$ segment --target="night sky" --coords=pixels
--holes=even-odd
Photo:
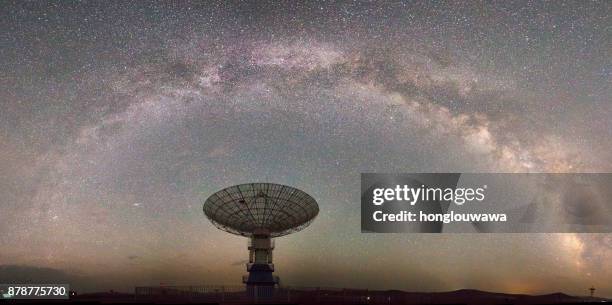
[[[276,240],[275,265],[283,285],[436,291],[469,288],[518,293],[562,292],[585,295],[593,284],[597,295],[612,296],[612,234],[362,234],[360,230],[360,172],[612,172],[612,62],[612,2],[562,1],[540,2],[331,3],[263,2],[234,3],[146,2],[1,2],[0,12],[0,281],[69,282],[78,290],[132,290],[135,285],[240,284],[247,257],[247,240],[216,229],[204,216],[201,202],[216,190],[235,184],[255,181],[284,183],[304,190],[319,202],[320,214],[308,229]]]

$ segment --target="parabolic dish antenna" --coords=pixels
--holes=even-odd
[[[217,228],[241,236],[251,237],[257,232],[266,231],[270,237],[277,237],[293,233],[301,230],[308,226],[317,215],[319,211],[316,201],[308,194],[298,189],[288,186],[269,183],[250,183],[232,186],[219,191],[210,196],[205,202],[203,208],[205,214]]]
[[[204,213],[217,228],[230,233],[250,238],[248,249],[250,253],[249,261],[247,265],[248,277],[243,279],[248,288],[265,286],[272,287],[278,283],[278,277],[273,277],[272,251],[274,247],[271,239],[277,237],[297,232],[305,228],[312,222],[319,212],[318,204],[313,197],[298,189],[288,186],[270,183],[250,183],[232,186],[221,190],[213,194],[204,201],[203,208]]]

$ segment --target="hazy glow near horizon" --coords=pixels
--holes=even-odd
[[[295,2],[231,4],[223,2],[193,3],[88,2],[79,4],[31,2],[5,4],[1,11],[0,98],[0,282],[16,279],[32,281],[65,280],[83,290],[130,289],[135,285],[180,284],[239,284],[247,257],[246,240],[218,230],[203,216],[201,201],[221,187],[255,181],[283,183],[303,190],[319,201],[320,215],[308,229],[276,240],[275,264],[284,285],[325,286],[434,291],[467,288],[509,292],[541,293],[559,291],[583,295],[594,284],[598,295],[612,296],[611,279],[612,239],[611,234],[505,234],[477,235],[361,234],[359,215],[359,173],[366,172],[608,172],[612,170],[612,118],[609,35],[612,2],[438,3],[404,4],[300,4]]]

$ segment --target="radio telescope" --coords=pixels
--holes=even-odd
[[[275,268],[272,261],[272,252],[274,248],[273,238],[282,236],[300,231],[309,225],[317,215],[319,211],[318,205],[314,198],[302,191],[292,187],[273,183],[249,183],[232,186],[221,190],[211,195],[203,204],[203,211],[207,218],[218,228],[224,231],[249,238],[249,261],[246,266],[249,275],[243,277],[243,282],[247,285],[247,289],[259,286],[267,286],[272,287],[279,283],[279,278],[271,275]]]

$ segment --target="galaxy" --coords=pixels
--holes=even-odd
[[[205,2],[3,1],[0,11],[0,167],[0,281],[65,281],[82,291],[118,290],[133,291],[134,286],[167,284],[184,285],[218,284],[239,285],[247,258],[247,240],[218,230],[202,213],[202,201],[220,188],[253,181],[280,183],[296,187],[315,197],[321,210],[315,222],[304,231],[276,239],[275,264],[285,285],[440,291],[467,288],[515,293],[568,293],[585,296],[589,287],[596,286],[598,295],[612,297],[612,234],[363,234],[360,229],[360,173],[445,172],[530,172],[555,173],[612,171],[611,1],[371,2],[325,2],[209,1]]]

